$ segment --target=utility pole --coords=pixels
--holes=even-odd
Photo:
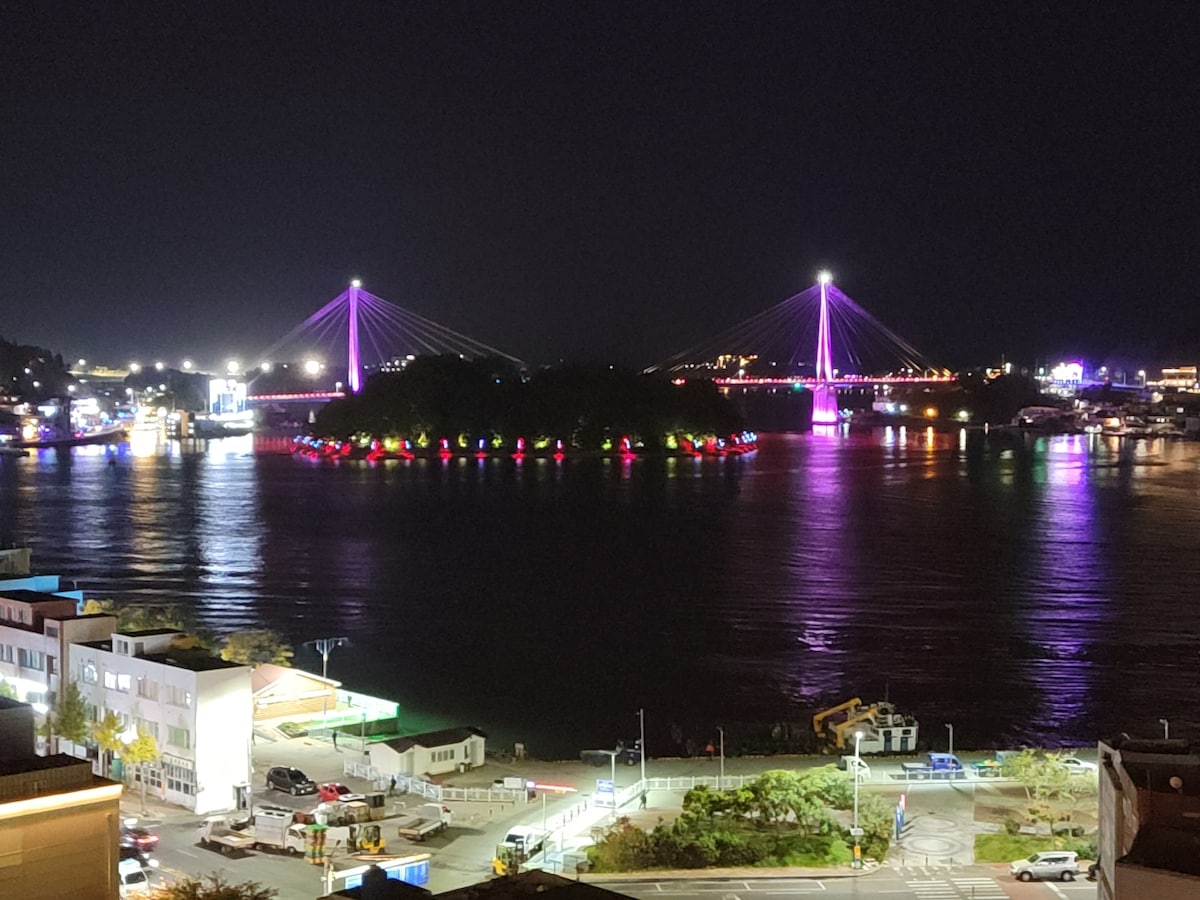
[[[646,748],[644,722],[644,708],[639,708],[638,712],[640,727],[640,739],[639,743],[640,749],[640,766],[643,794],[646,789],[646,768]]]
[[[724,746],[724,728],[718,725],[719,737],[720,768],[718,789],[724,790],[725,761]]]
[[[327,665],[330,652],[334,649],[340,646],[349,645],[349,638],[345,637],[328,637],[305,642],[307,644],[312,644],[322,657],[322,677],[327,679]]]
[[[329,655],[332,650],[340,646],[348,646],[350,642],[348,637],[327,637],[305,642],[306,646],[311,643],[322,656],[322,678],[327,680],[327,667]],[[328,692],[323,690],[322,699],[322,723],[327,713],[327,706]]]

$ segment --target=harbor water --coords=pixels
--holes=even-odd
[[[822,705],[853,697],[888,699],[920,720],[923,741],[942,749],[951,722],[958,747],[1091,742],[1119,731],[1158,735],[1166,717],[1173,736],[1200,736],[1200,443],[1088,435],[1024,436],[891,428],[859,433],[765,435],[755,455],[704,459],[471,459],[331,464],[289,457],[286,440],[252,435],[181,445],[142,435],[134,444],[39,451],[26,458],[0,458],[0,540],[32,546],[37,570],[60,573],[95,598],[188,605],[213,630],[273,627],[297,645],[296,663],[320,671],[320,658],[301,642],[332,635],[350,638],[329,657],[329,674],[357,690],[396,698],[414,728],[471,723],[542,756],[563,757],[637,736],[637,709],[644,708],[652,756],[703,746],[721,724],[739,723],[732,744],[750,747],[761,732],[784,739]]]

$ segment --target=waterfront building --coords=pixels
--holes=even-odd
[[[337,710],[340,682],[297,669],[266,663],[255,667],[252,674],[252,682],[254,706],[254,721],[259,722],[280,719],[306,719]]]
[[[202,650],[181,648],[186,634],[168,628],[112,633],[108,639],[75,644],[72,649],[72,673],[95,721],[99,721],[108,710],[118,715],[132,739],[141,727],[154,737],[161,753],[161,764],[145,772],[147,793],[200,814],[246,807],[249,797],[253,705],[250,666],[225,661]]]
[[[1181,740],[1137,740],[1124,736],[1099,744],[1099,864],[1097,879],[1099,900],[1171,900],[1200,896],[1200,750]]]
[[[47,587],[58,587],[58,576],[31,576],[0,581],[0,676],[15,687],[20,698],[30,703],[52,705],[58,691],[61,673],[71,670],[71,647],[73,643],[97,640],[111,634],[116,624],[115,617],[107,614],[79,615],[77,597],[34,590],[4,588],[5,583],[41,583]]]
[[[370,744],[368,752],[371,766],[384,775],[402,775],[406,776],[439,775],[484,765],[486,735],[478,729],[469,726],[397,738]]]
[[[0,897],[22,898],[45,897],[81,897],[116,900],[119,890],[117,872],[121,785],[93,775],[90,763],[63,755],[39,756],[34,754],[34,718],[31,706],[0,697],[0,877]]]

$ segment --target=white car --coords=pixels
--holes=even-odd
[[[1098,767],[1096,763],[1091,762],[1074,757],[1065,757],[1057,760],[1058,763],[1073,774],[1089,774],[1098,772]]]
[[[118,868],[119,897],[126,898],[149,894],[150,890],[149,879],[146,872],[136,860],[129,859],[119,861]]]

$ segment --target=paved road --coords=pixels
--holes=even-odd
[[[886,898],[890,900],[1095,900],[1096,886],[1087,882],[1022,884],[987,867],[974,866],[946,869],[885,869],[857,878],[799,879],[770,878],[735,880],[691,879],[687,880],[604,882],[602,886],[641,900],[743,900],[747,898],[819,897],[823,900],[853,900],[857,898]]]

